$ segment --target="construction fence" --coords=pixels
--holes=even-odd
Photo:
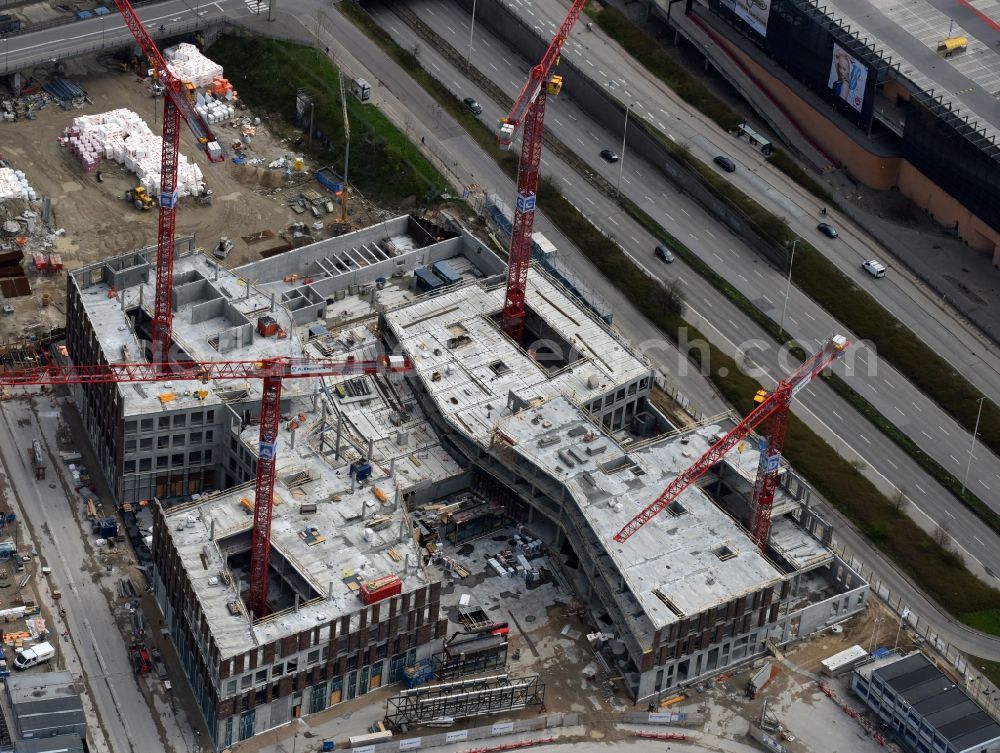
[[[989,713],[995,717],[1000,716],[1000,690],[970,661],[966,655],[935,631],[927,619],[922,619],[906,602],[902,596],[894,594],[886,583],[842,544],[834,542],[833,549],[870,584],[871,593],[875,595],[900,618],[910,632],[916,635],[917,644],[940,657],[939,667],[953,676],[957,674],[965,691]],[[886,640],[898,641],[899,634],[886,633]]]

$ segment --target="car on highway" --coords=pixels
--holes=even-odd
[[[473,114],[479,116],[483,111],[483,109],[476,99],[469,97],[465,97],[463,102],[469,111]]]
[[[605,149],[600,152],[600,157],[609,163],[616,163],[619,159],[619,155],[611,149]]]
[[[882,263],[874,259],[867,260],[862,263],[861,268],[877,279],[885,277],[886,268]]]
[[[666,247],[662,245],[657,245],[654,250],[655,256],[666,263],[672,263],[675,257],[671,251]]]
[[[838,233],[836,229],[831,225],[827,223],[820,223],[816,226],[818,230],[829,238],[834,239],[838,237]]]
[[[727,172],[734,173],[736,169],[736,165],[733,160],[723,155],[719,155],[714,158],[714,163]]]

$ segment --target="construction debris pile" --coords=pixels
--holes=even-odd
[[[16,170],[9,167],[4,166],[0,168],[0,200],[16,198],[31,201],[37,199],[37,195],[35,191],[29,184],[24,172],[20,170]]]
[[[195,45],[184,43],[167,48],[163,52],[164,58],[171,73],[182,81],[190,82],[200,89],[211,87],[214,78],[222,79],[223,73],[223,67],[203,55]]]
[[[162,138],[151,131],[143,119],[131,110],[119,109],[105,113],[75,117],[71,126],[66,129],[60,143],[76,154],[87,172],[95,172],[102,158],[112,159],[136,174],[140,183],[150,195],[158,196],[160,191],[160,177]],[[179,154],[178,159],[178,188],[180,196],[197,195],[204,189],[202,170],[196,164]]]

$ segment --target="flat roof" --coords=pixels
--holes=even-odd
[[[954,749],[960,751],[984,745],[1000,738],[1000,725],[968,696],[966,692],[939,669],[921,652],[913,652],[908,655],[889,657],[870,670],[866,676],[877,676],[941,735],[946,738]]]
[[[63,699],[69,697],[79,699],[79,690],[74,683],[73,674],[68,671],[57,671],[38,673],[13,673],[4,679],[10,699],[13,704],[29,703],[53,699]]]
[[[578,360],[553,374],[514,343],[490,317],[503,308],[505,290],[503,284],[490,287],[481,281],[448,290],[385,313],[386,323],[407,354],[413,359],[416,372],[444,419],[481,444],[488,443],[498,416],[504,410],[510,391],[527,400],[567,395],[579,402],[587,402],[637,378],[651,374],[651,367],[596,317],[587,312],[545,276],[534,269],[528,278],[527,299],[532,311],[579,354]]]
[[[696,486],[689,487],[678,499],[684,510],[662,512],[621,545],[612,537],[635,515],[655,500],[679,472],[699,458],[726,429],[718,425],[703,426],[625,453],[590,416],[563,396],[502,419],[499,427],[513,443],[512,448],[523,459],[564,484],[636,600],[635,606],[650,619],[654,630],[689,617],[737,597],[781,582],[783,575],[756,547],[745,530]],[[748,442],[741,456],[735,449],[726,460],[755,466],[760,458]]]
[[[369,399],[338,398],[336,384],[356,377],[327,378],[316,411],[310,398],[294,398],[290,413],[307,415],[294,438],[285,423],[279,435],[272,527],[272,563],[278,553],[296,575],[304,579],[318,596],[295,610],[289,610],[251,625],[244,614],[231,614],[229,604],[237,600],[236,583],[227,584],[219,577],[226,564],[218,542],[242,535],[248,542],[253,518],[241,507],[241,499],[253,500],[252,483],[166,512],[166,529],[183,562],[223,659],[276,639],[357,611],[362,605],[347,583],[396,573],[402,579],[404,593],[441,577],[434,571],[424,571],[400,499],[406,489],[430,486],[464,472],[443,448],[431,424],[417,412],[401,423],[390,420],[398,410],[368,375]],[[348,465],[363,456],[370,457],[373,469],[369,481],[352,483]],[[416,403],[401,377],[392,378],[392,389],[406,404]],[[255,452],[258,427],[248,426],[238,439]],[[341,435],[340,458],[334,452],[339,414]],[[301,504],[316,504],[316,513],[302,514]],[[377,529],[367,526],[379,518]]]

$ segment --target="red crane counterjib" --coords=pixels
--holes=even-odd
[[[51,365],[20,369],[0,370],[0,385],[8,386],[25,385],[57,385],[198,380],[202,381],[235,379],[298,378],[409,371],[413,367],[410,359],[404,356],[384,356],[378,359],[337,361],[305,357],[299,358],[281,357],[258,360],[174,363],[125,363],[98,365]]]
[[[509,146],[513,140],[517,130],[522,124],[527,112],[556,63],[561,50],[569,36],[572,29],[585,7],[587,0],[574,0],[563,22],[554,36],[540,62],[532,68],[529,77],[516,98],[510,112],[503,122],[512,126],[514,130],[509,133],[509,140],[506,132],[502,131],[497,135],[502,145]]]
[[[788,377],[780,382],[772,393],[752,410],[738,425],[715,443],[693,464],[679,474],[657,498],[623,527],[614,537],[615,542],[623,543],[643,526],[677,499],[679,495],[713,466],[719,462],[757,427],[778,411],[787,409],[794,395],[808,384],[847,349],[850,341],[838,335],[827,342],[822,349],[808,359]]]
[[[196,110],[184,91],[183,82],[173,75],[157,46],[128,0],[114,0],[117,9],[123,18],[133,37],[155,72],[157,77],[165,85],[167,95],[178,110],[211,162],[221,162],[224,158],[217,140],[208,124]],[[209,144],[217,145],[210,149]]]

